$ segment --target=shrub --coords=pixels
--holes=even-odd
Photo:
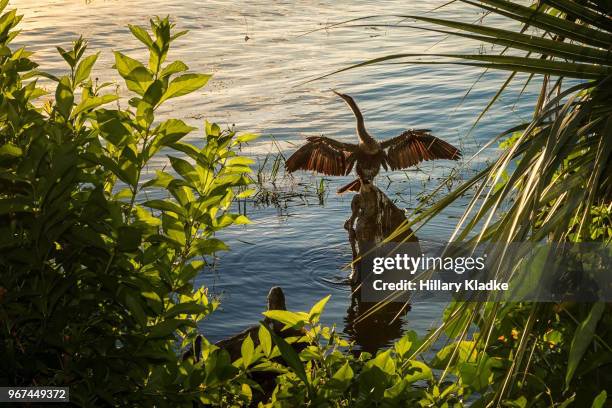
[[[57,49],[70,68],[67,74],[58,78],[38,71],[27,49],[10,49],[20,17],[13,9],[0,17],[0,143],[0,311],[2,318],[0,358],[0,382],[4,385],[47,385],[70,386],[71,400],[80,405],[174,404],[194,399],[194,391],[204,382],[209,393],[222,386],[225,373],[217,369],[215,382],[203,370],[193,373],[193,361],[181,361],[177,352],[191,343],[197,334],[197,322],[216,308],[204,288],[193,288],[193,278],[206,267],[206,256],[228,248],[214,233],[231,225],[249,222],[244,216],[229,211],[234,196],[249,183],[250,160],[236,154],[237,147],[255,136],[222,129],[217,125],[206,122],[202,147],[182,141],[196,129],[179,119],[158,120],[155,113],[165,101],[194,92],[204,86],[211,75],[187,73],[188,67],[182,61],[165,62],[172,42],[185,32],[174,34],[168,18],[151,20],[152,37],[143,27],[130,26],[131,31],[150,50],[147,64],[115,51],[115,66],[130,92],[129,107],[121,108],[110,84],[94,81],[89,76],[99,54],[87,55],[87,42],[79,38],[70,50]],[[143,182],[144,171],[153,158],[166,153],[173,171],[158,171],[153,179]],[[42,76],[54,82],[56,92],[43,104],[37,102],[47,93],[38,84]],[[224,355],[213,352],[207,357],[223,369]]]

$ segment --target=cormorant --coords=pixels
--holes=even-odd
[[[426,129],[411,129],[404,132],[399,136],[380,142],[374,139],[366,130],[363,116],[356,103],[351,96],[333,91],[347,103],[355,115],[357,124],[356,129],[360,144],[343,143],[330,138],[320,136],[307,138],[307,143],[290,156],[286,163],[286,171],[293,172],[299,170],[309,170],[328,175],[342,176],[350,173],[355,164],[358,179],[337,190],[339,194],[348,191],[359,191],[361,184],[361,180],[371,182],[379,172],[381,166],[388,170],[404,169],[415,165],[424,160],[444,159],[457,160],[462,156],[459,149],[434,136]]]

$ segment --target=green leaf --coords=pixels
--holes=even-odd
[[[241,354],[243,367],[246,369],[252,363],[254,354],[254,348],[255,350],[254,344],[249,333],[242,343],[241,348]]]
[[[137,122],[140,127],[144,128],[148,128],[152,123],[154,119],[154,113],[153,106],[145,100],[141,99],[137,104],[136,117]]]
[[[224,242],[216,238],[198,238],[192,245],[192,247],[189,253],[189,257],[198,256],[211,255],[217,252],[222,251],[226,251],[230,249]]]
[[[256,193],[257,191],[254,189],[249,189],[242,191],[236,195],[236,198],[246,198],[250,197]]]
[[[203,269],[205,262],[197,260],[199,261],[193,261],[184,265],[179,274],[179,280],[178,285],[181,286],[186,283],[192,281]]]
[[[163,80],[157,79],[150,84],[147,89],[143,97],[143,101],[149,104],[150,106],[155,107],[157,106],[163,94]]]
[[[63,76],[57,86],[55,95],[56,103],[56,109],[64,118],[68,119],[70,115],[74,101],[74,97],[70,82],[70,78],[67,76]]]
[[[149,86],[153,81],[153,74],[138,61],[119,52],[115,52],[115,66],[120,75],[125,79],[126,85],[130,90],[140,95],[144,95]]]
[[[595,330],[598,323],[602,316],[605,309],[605,303],[601,302],[594,303],[586,319],[579,325],[574,334],[569,353],[567,370],[565,378],[566,389],[568,389],[575,371],[583,357],[588,347],[591,343],[595,334]]]
[[[229,166],[248,166],[254,163],[254,160],[250,158],[242,156],[236,156],[227,160],[226,165]]]
[[[165,172],[160,170],[156,170],[156,176],[152,179],[143,184],[143,188],[153,186],[158,187],[167,188],[170,182],[174,180],[173,176]]]
[[[186,35],[189,31],[188,30],[184,30],[182,31],[181,31],[172,35],[170,39],[172,41],[173,41],[177,39],[182,36]]]
[[[167,200],[156,199],[147,201],[142,204],[143,206],[151,208],[160,210],[166,212],[170,212],[174,213],[178,215],[185,215],[185,210],[174,202]]]
[[[265,326],[269,332],[274,342],[278,348],[283,358],[289,366],[303,383],[310,388],[310,385],[305,371],[302,363],[297,352],[293,348],[290,344],[287,343],[284,339],[277,335],[271,330]]]
[[[72,112],[71,117],[75,118],[75,117],[84,112],[92,110],[106,104],[117,100],[119,96],[112,94],[108,94],[100,96],[93,96],[81,101],[75,108]]]
[[[394,345],[395,352],[401,357],[404,358],[408,357],[408,355],[412,347],[413,343],[409,334],[405,334],[401,339],[397,341]]]
[[[200,149],[188,143],[178,142],[169,144],[174,150],[179,151],[183,153],[187,156],[196,160],[201,160],[202,156]]]
[[[270,319],[278,321],[286,325],[284,329],[292,327],[301,327],[307,323],[309,319],[309,314],[302,312],[294,312],[283,310],[270,310],[262,313],[262,314]]]
[[[142,27],[128,24],[128,26],[133,35],[145,45],[149,48],[151,48],[153,41],[150,36],[148,32]]]
[[[118,164],[123,176],[126,182],[135,188],[138,182],[138,171],[136,165],[137,160],[135,151],[134,150],[136,147],[132,145],[127,145],[122,149]]]
[[[129,78],[133,71],[140,68],[144,68],[144,66],[138,61],[120,52],[114,52],[115,58],[115,67],[119,73],[123,78]],[[151,77],[152,80],[152,74]]]
[[[215,220],[214,225],[216,229],[223,229],[232,224],[239,225],[249,224],[250,220],[246,216],[234,214],[225,214]]]
[[[258,134],[250,133],[246,133],[240,135],[235,138],[235,142],[240,143],[246,143],[248,142],[256,139],[260,137],[259,136]]]
[[[270,334],[266,328],[264,326],[260,324],[260,326],[258,332],[258,336],[261,348],[266,357],[270,357],[272,350],[272,340]]]
[[[7,143],[0,146],[0,158],[16,158],[22,156],[23,153],[21,148],[11,143]]]
[[[196,315],[201,314],[207,312],[207,307],[194,301],[186,302],[173,305],[163,316],[167,319],[173,318],[182,314],[191,315]]]
[[[460,341],[446,346],[437,353],[431,363],[431,367],[439,369],[444,369],[447,364],[449,364],[451,358],[454,353],[454,359],[453,363],[468,362],[475,362],[477,357],[477,353],[475,349],[475,343],[472,341]],[[454,351],[458,348],[457,352]]]
[[[194,186],[198,184],[199,178],[198,174],[195,168],[187,161],[183,159],[171,156],[168,156],[172,166],[174,170],[186,180],[194,185]]]
[[[449,338],[455,338],[463,331],[465,327],[471,320],[474,308],[474,305],[467,303],[454,301],[449,303],[443,312],[444,332]],[[453,317],[451,321],[451,316]]]
[[[168,99],[186,95],[203,87],[207,83],[211,76],[208,74],[184,74],[174,79],[170,82],[166,91],[159,102],[160,104]]]
[[[88,161],[97,165],[101,165],[107,171],[111,172],[122,181],[126,183],[126,184],[130,184],[129,177],[128,175],[124,173],[122,169],[118,166],[116,162],[107,156],[102,154],[96,154],[84,153],[83,158]]]
[[[221,130],[218,124],[214,123],[211,123],[206,120],[205,123],[205,133],[207,137],[215,137],[215,138],[220,136]]]
[[[156,228],[161,225],[161,220],[158,218],[153,216],[150,211],[145,209],[138,205],[136,205],[135,208],[136,217],[136,221],[139,226],[146,225],[146,226]],[[127,189],[122,190],[127,191],[131,199],[131,190]]]
[[[75,65],[76,61],[72,52],[67,51],[61,47],[57,46],[56,48],[62,57],[69,65],[72,69]],[[11,12],[16,12],[16,9]]]
[[[384,390],[384,397],[386,400],[390,400],[392,401],[401,397],[408,384],[406,380],[402,379],[401,381],[398,381],[390,387]]]
[[[574,15],[579,17],[579,19],[592,25],[604,30],[611,31],[609,26],[610,22],[609,17],[595,12],[584,5],[572,0],[547,0],[547,4],[551,5],[557,9],[565,12],[569,15]],[[608,0],[608,10],[611,4]]]
[[[184,181],[181,179],[173,179],[168,185],[167,189],[171,194],[178,202],[182,207],[188,208],[195,200],[192,188],[186,186]]]
[[[573,403],[576,397],[576,394],[572,394],[571,396],[564,401],[559,404],[558,403],[558,408],[566,408],[570,407]],[[522,408],[526,408],[527,406],[527,402],[525,398],[526,397],[521,397],[518,399],[514,401],[518,401],[518,405],[510,405],[510,407]]]
[[[610,61],[610,56],[606,55],[603,51],[596,48],[586,47],[583,45],[568,43],[502,29],[495,27],[490,27],[480,24],[470,24],[452,20],[448,20],[416,16],[409,16],[412,18],[429,23],[435,24],[458,29],[483,35],[475,35],[465,34],[461,32],[453,32],[442,30],[430,29],[433,31],[484,41],[513,48],[525,50],[541,54],[556,56],[573,60],[596,62]]]
[[[391,350],[387,349],[386,351],[380,352],[371,360],[366,363],[366,366],[370,368],[374,367],[378,367],[382,371],[390,375],[395,374],[396,365],[394,360],[391,356]]]
[[[160,78],[164,78],[177,73],[186,71],[189,69],[187,65],[181,61],[176,61],[169,64],[163,69],[159,75]]]
[[[457,364],[460,377],[463,383],[473,387],[476,391],[480,392],[484,390],[492,383],[494,374],[492,368],[499,368],[502,364],[499,359],[486,356],[483,356],[479,358],[477,363],[466,362]]]
[[[75,77],[74,84],[76,85],[81,83],[89,78],[93,67],[100,53],[96,53],[85,58],[79,63],[75,72]]]
[[[527,404],[527,399],[523,396],[520,397],[514,400],[507,400],[503,402],[509,407],[512,408],[526,408]]]
[[[126,305],[132,315],[141,326],[145,328],[147,321],[147,315],[145,313],[139,298],[138,300],[132,293],[127,293],[125,299]]]
[[[249,404],[253,397],[253,394],[251,388],[248,384],[244,383],[241,386],[240,396],[243,401],[245,401],[247,407]]]
[[[591,408],[603,408],[604,405],[607,399],[607,394],[606,390],[602,390],[596,397],[593,401]]]
[[[196,325],[193,321],[184,319],[168,319],[170,320],[165,320],[151,327],[147,338],[151,339],[172,338],[174,334],[179,328],[188,327],[196,327]]]
[[[332,295],[328,295],[316,303],[311,309],[308,315],[308,319],[310,322],[314,322],[318,321],[320,316],[324,309],[326,304],[329,300],[331,296]]]
[[[179,246],[184,247],[186,243],[186,237],[184,224],[177,219],[171,216],[166,211],[162,215],[162,227],[167,236]]]
[[[354,373],[347,360],[337,372],[333,374],[332,379],[342,383],[346,388],[354,376]]]
[[[169,119],[158,126],[154,131],[157,135],[155,141],[156,144],[163,146],[167,146],[173,143],[177,142],[185,136],[197,128],[188,125],[181,120],[173,119]]]
[[[1,1],[0,2],[0,12],[4,11],[4,10],[8,4],[9,0],[3,0]]]
[[[588,64],[569,62],[564,62],[546,59],[509,56],[498,55],[458,54],[399,54],[365,62],[348,68],[354,68],[391,59],[424,56],[455,58],[483,62],[451,62],[455,65],[472,66],[477,67],[547,75],[556,76],[564,76],[582,79],[599,79],[612,73],[612,68],[593,64]],[[448,62],[438,61],[431,61],[413,60],[405,64],[448,64]]]
[[[26,94],[26,95],[28,99],[33,100],[37,99],[42,96],[48,95],[50,93],[49,92],[41,88],[35,88],[30,92]],[[32,84],[34,84],[33,81]]]
[[[433,380],[433,374],[430,368],[424,363],[420,361],[414,360],[410,360],[410,365],[408,369],[409,373],[403,378],[409,383],[412,383],[417,381],[428,380]]]

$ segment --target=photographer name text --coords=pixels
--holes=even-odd
[[[457,293],[461,291],[506,291],[510,288],[507,282],[498,282],[497,280],[479,281],[474,279],[461,282],[447,282],[435,279],[414,281],[407,280],[403,280],[396,282],[386,282],[380,279],[373,281],[373,289],[379,291],[438,291],[453,292]]]

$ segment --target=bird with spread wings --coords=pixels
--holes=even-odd
[[[441,139],[434,136],[426,129],[410,129],[396,137],[380,142],[373,138],[366,130],[363,116],[353,98],[348,95],[333,91],[347,103],[356,117],[357,127],[358,144],[340,142],[330,138],[321,136],[307,138],[307,142],[289,157],[286,163],[286,171],[308,170],[332,176],[347,176],[355,168],[358,178],[338,190],[338,194],[348,191],[359,191],[361,183],[370,183],[379,172],[381,166],[386,170],[394,170],[403,169],[414,166],[422,161],[441,159],[458,160],[461,156],[460,150]]]

